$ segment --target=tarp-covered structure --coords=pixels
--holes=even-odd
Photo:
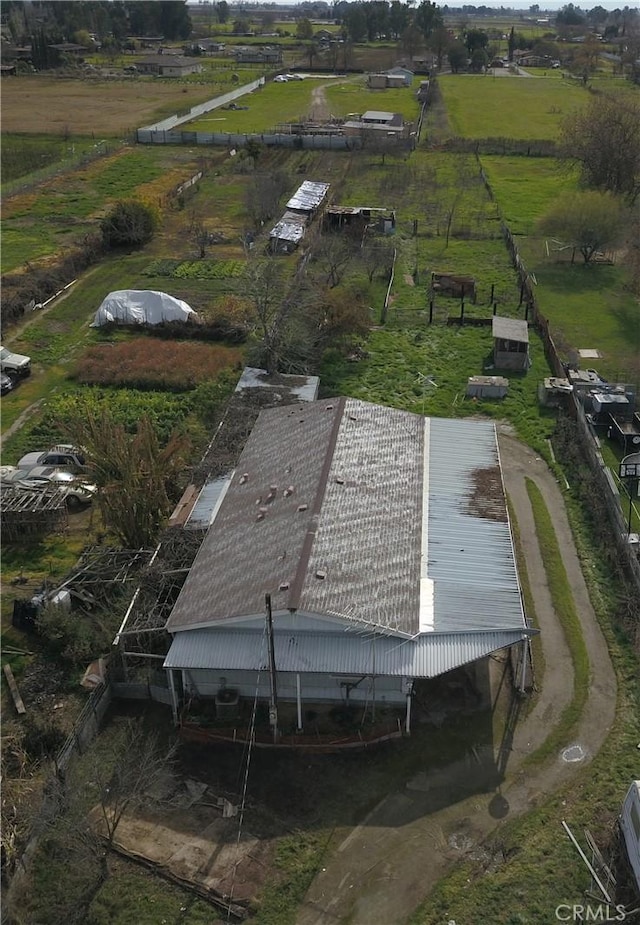
[[[98,308],[91,326],[97,327],[110,323],[116,323],[129,325],[142,324],[155,325],[165,322],[184,322],[197,319],[197,315],[187,303],[163,292],[148,290],[118,290],[109,293]]]

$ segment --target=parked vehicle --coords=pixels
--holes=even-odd
[[[27,356],[11,352],[5,347],[0,347],[0,372],[10,375],[14,375],[19,377],[31,375],[31,358]]]
[[[288,81],[288,77],[284,75],[279,75],[275,77],[274,78],[274,82],[286,82]]]
[[[0,394],[5,394],[12,390],[14,385],[13,380],[10,376],[3,372],[0,375]]]
[[[28,490],[43,492],[53,487],[63,489],[67,506],[74,507],[91,503],[97,490],[97,486],[84,482],[73,473],[46,466],[38,466],[30,468],[22,468],[11,466],[1,466],[0,471],[0,487],[14,486]]]
[[[303,75],[290,73],[285,75],[286,79],[289,81],[293,80],[298,81],[300,81],[304,79]]]
[[[62,467],[71,471],[83,471],[85,467],[85,457],[82,451],[70,444],[60,444],[52,447],[47,451],[36,451],[25,454],[17,463],[18,468],[27,469],[38,466]]]

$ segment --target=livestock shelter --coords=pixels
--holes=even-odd
[[[508,369],[525,371],[530,367],[528,326],[525,320],[494,316],[492,320],[492,333],[494,344],[493,354],[495,367],[501,369]]]
[[[434,419],[349,398],[335,398],[264,410],[258,418],[165,627],[172,639],[165,663],[176,723],[186,702],[215,703],[217,716],[237,709],[238,701],[273,705],[276,686],[278,701],[297,705],[298,729],[302,731],[311,706],[322,704],[400,707],[409,733],[413,684],[477,661],[498,650],[527,641],[532,632],[525,618],[503,485],[495,426],[490,421]]]

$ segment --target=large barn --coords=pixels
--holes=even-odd
[[[297,703],[299,723],[310,704],[355,702],[405,706],[408,732],[412,688],[417,679],[432,678],[527,639],[531,633],[524,614],[509,525],[494,424],[484,421],[432,419],[346,397],[265,410],[259,417],[167,623],[172,642],[164,666],[168,673],[176,719],[182,702],[192,697],[223,701],[232,696],[270,701],[274,676],[279,700]],[[273,631],[269,633],[267,594],[270,602]]]

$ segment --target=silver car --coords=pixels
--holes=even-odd
[[[46,491],[52,487],[63,489],[66,502],[69,507],[78,507],[92,502],[98,488],[81,480],[73,473],[46,466],[38,466],[30,468],[22,468],[11,466],[1,466],[0,471],[0,486],[10,485],[34,491]]]

